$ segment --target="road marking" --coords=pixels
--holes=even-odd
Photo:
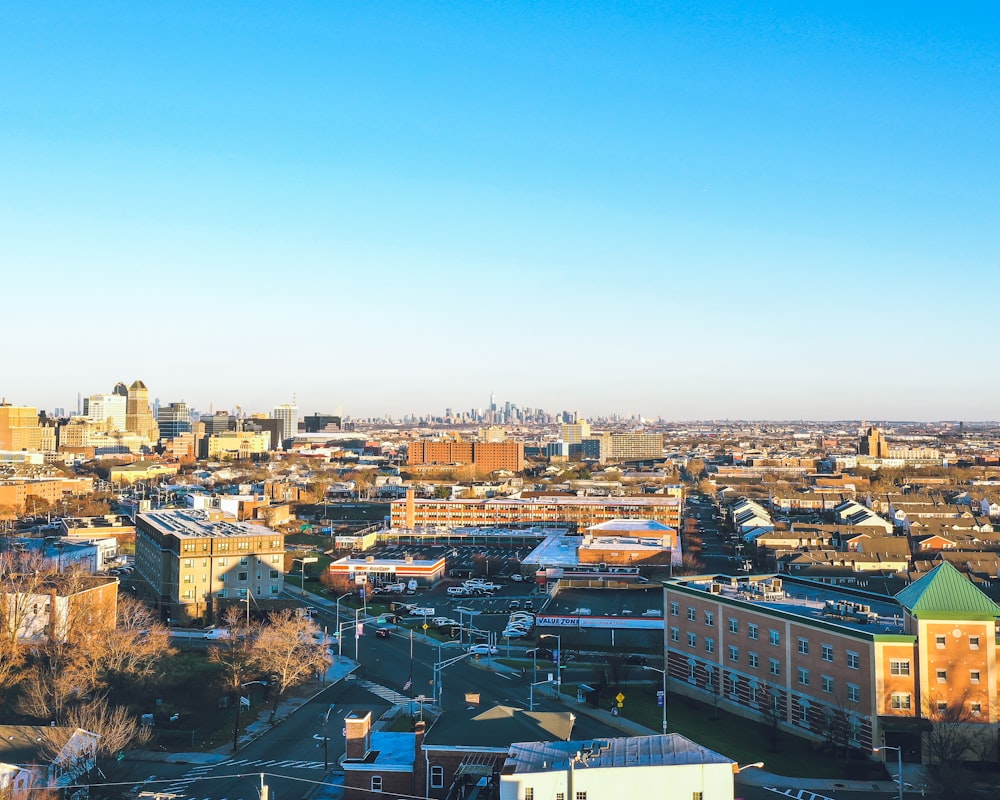
[[[508,680],[512,680],[512,677],[508,675],[498,671],[497,675]]]

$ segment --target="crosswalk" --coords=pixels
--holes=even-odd
[[[825,795],[818,794],[806,789],[793,790],[793,789],[786,789],[764,786],[762,788],[768,791],[785,796],[794,800],[833,800]]]
[[[387,701],[394,705],[411,702],[409,697],[387,687],[365,680],[359,680],[358,685],[367,691]]]
[[[192,795],[188,790],[191,785],[205,778],[212,777],[211,773],[213,769],[237,767],[252,772],[264,772],[283,769],[312,769],[326,771],[327,767],[323,761],[246,759],[229,759],[216,764],[194,766],[168,785],[161,788],[157,786],[156,795],[169,796],[177,800],[241,800],[237,798],[225,798],[213,797],[199,798],[197,794]]]

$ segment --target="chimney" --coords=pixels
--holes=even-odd
[[[414,725],[414,758],[413,785],[411,789],[411,794],[417,797],[422,796],[427,790],[426,776],[427,770],[427,759],[422,747],[426,726],[424,720],[419,720]]]
[[[345,750],[345,760],[363,760],[370,751],[370,741],[371,711],[362,713],[353,711],[344,718],[346,743]]]

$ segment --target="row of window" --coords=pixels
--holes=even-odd
[[[216,558],[216,567],[229,567],[228,557]],[[183,560],[183,566],[186,568],[193,568],[195,564],[195,559],[189,558]],[[281,556],[273,554],[270,558],[270,563],[276,565],[281,563]],[[249,557],[241,557],[239,562],[241,566],[247,566],[249,562]],[[208,567],[208,558],[203,558],[201,565],[203,567]],[[258,556],[258,561],[264,561],[263,557]]]
[[[237,582],[246,582],[248,579],[248,572],[244,571],[239,571],[236,576]],[[194,583],[194,577],[191,573],[184,576],[183,583]],[[278,570],[269,570],[270,579],[276,579],[280,576]],[[228,574],[223,574],[220,579],[224,582],[230,581],[232,576]],[[208,578],[207,573],[202,573],[201,578],[201,583],[207,582]],[[263,574],[259,571],[256,577],[258,581],[263,580]]]
[[[194,552],[198,551],[197,542],[200,541],[202,545],[200,549],[204,552],[208,552],[211,540],[207,539],[199,540],[186,540],[182,542],[181,549],[184,553]],[[226,551],[230,550],[230,541],[215,539],[215,551]],[[236,540],[236,550],[241,551],[250,551],[251,542],[243,540]],[[271,539],[269,545],[269,549],[279,549],[282,545],[280,539]],[[259,541],[254,541],[254,550],[264,549],[263,542]]]
[[[968,637],[969,650],[979,650],[980,644],[980,637],[976,635],[973,635]],[[947,639],[946,635],[940,634],[935,636],[935,644],[937,649],[945,649],[947,646]]]
[[[847,666],[851,669],[860,669],[860,656],[858,652],[847,650],[846,655]],[[826,644],[821,644],[821,660],[832,663],[834,659],[834,649],[832,645]],[[799,636],[797,646],[797,652],[804,655],[808,655],[810,651],[810,643],[808,639]],[[769,629],[769,643],[774,646],[781,646],[781,632],[775,629]],[[747,630],[748,638],[755,641],[759,639],[759,626],[755,623],[748,623]],[[729,632],[738,633],[739,627],[737,619],[729,618]],[[714,627],[714,614],[705,611],[706,625]],[[690,646],[696,646],[696,634],[688,632],[688,642]],[[671,641],[679,641],[679,633],[675,634],[676,628],[671,628]],[[706,649],[709,653],[714,651],[714,642],[710,650],[708,643],[714,641],[706,637]],[[688,608],[688,619],[694,620],[695,608]],[[671,613],[674,614],[676,603],[671,603]]]
[[[525,787],[524,792],[524,800],[534,800],[534,791],[532,787]],[[587,800],[587,791],[575,791],[574,796],[575,800]],[[556,792],[554,795],[554,800],[565,800],[565,793],[561,792]],[[702,800],[701,792],[695,792],[694,795],[693,800]]]
[[[860,668],[860,655],[853,651],[846,651],[848,668],[856,670]],[[730,661],[739,662],[739,647],[730,644],[729,649]],[[715,650],[713,637],[705,637],[705,651],[712,654]],[[697,647],[697,635],[692,632],[687,632],[687,644],[691,647]],[[679,628],[670,627],[670,641],[679,643]],[[829,659],[824,651],[824,661],[833,661],[833,651],[831,646],[823,644],[822,648],[829,648]],[[893,674],[909,674],[909,661],[905,662],[907,671]],[[804,650],[800,649],[799,653],[808,653],[808,647]],[[771,634],[778,634],[775,630]]]

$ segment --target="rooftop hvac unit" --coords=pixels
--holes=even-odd
[[[722,590],[722,584],[714,582],[710,586],[710,593],[715,594],[721,594]]]

